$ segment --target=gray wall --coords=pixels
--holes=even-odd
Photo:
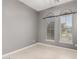
[[[56,45],[57,44],[56,42],[54,43],[46,41],[46,34],[47,30],[46,29],[45,20],[41,19],[44,17],[56,14],[56,11],[61,11],[61,10],[63,11],[65,9],[71,9],[72,11],[76,11],[77,7],[76,9],[76,2],[66,3],[68,4],[61,5],[54,7],[41,11],[38,13],[36,11],[20,2],[17,0],[2,0],[2,4],[3,2],[2,7],[3,11],[2,12],[2,19],[3,17],[2,22],[2,41],[3,39],[2,43],[3,47],[2,46],[3,50],[3,54],[5,54],[13,51],[24,47],[34,43],[37,42],[41,42],[45,43],[52,44]],[[58,25],[57,25],[59,20],[58,19],[57,17],[56,19],[55,23],[56,21],[55,28],[57,34],[59,32],[57,32],[59,28],[58,29]],[[76,29],[73,30],[75,30],[74,39],[76,38]],[[58,39],[58,35],[59,36],[58,34],[55,38],[56,39]],[[72,45],[65,45],[67,46],[72,47]],[[76,25],[74,25],[74,28],[76,28]],[[59,44],[60,46],[62,45],[60,44]],[[75,42],[76,44],[76,41]]]
[[[2,0],[2,4],[3,2],[2,7],[3,7],[2,10],[3,8],[2,16],[3,20],[2,18],[2,41],[3,39],[2,43],[3,47],[1,48],[3,48],[2,52],[4,53],[2,54],[5,54],[9,52],[11,52],[20,48],[22,48],[26,46],[36,42],[37,36],[37,12],[29,7],[25,5],[17,0]]]
[[[57,41],[58,41],[60,37],[59,38],[60,34],[59,29],[60,31],[59,26],[59,18],[57,18],[59,17],[55,18],[55,23],[56,21],[55,26],[55,36],[56,42],[48,41],[46,41],[47,37],[46,39],[47,33],[47,28],[46,23],[46,19],[41,19],[45,17],[54,15],[58,13],[59,12],[63,13],[64,10],[70,9],[72,11],[77,11],[77,6],[75,5],[77,5],[76,1],[74,1],[72,2],[66,3],[61,5],[50,8],[42,11],[40,11],[39,18],[39,37],[38,41],[43,43],[56,45],[70,48],[75,48],[73,45],[69,44],[58,43]],[[74,25],[74,31],[75,29],[74,34],[75,32],[74,37],[75,35],[74,39],[75,43],[76,43],[76,25]],[[77,20],[75,16],[73,19],[73,23],[76,19]],[[52,19],[53,19],[53,18],[52,17]]]

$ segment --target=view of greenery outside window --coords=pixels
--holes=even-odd
[[[61,28],[60,33],[60,42],[63,43],[67,43],[72,44],[73,43],[72,40],[72,15],[64,15],[66,16],[61,16],[60,19],[60,27],[61,25],[60,30]]]

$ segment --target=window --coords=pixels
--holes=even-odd
[[[60,30],[61,28],[60,33],[60,42],[65,43],[73,44],[71,43],[73,43],[72,40],[72,15],[67,15],[65,16],[61,16],[60,19],[60,27],[61,25]]]
[[[54,25],[55,23],[53,19],[48,19],[47,24],[47,39],[50,40],[54,40]]]

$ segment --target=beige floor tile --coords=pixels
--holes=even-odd
[[[49,47],[40,45],[36,45],[36,46],[29,48],[17,53],[10,56],[10,59],[76,59],[77,52],[75,51],[77,50],[68,49],[56,47]]]

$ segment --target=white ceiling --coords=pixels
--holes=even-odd
[[[40,11],[48,8],[53,7],[60,4],[66,3],[71,1],[73,0],[19,0],[22,2],[32,8],[36,10],[36,11]]]

